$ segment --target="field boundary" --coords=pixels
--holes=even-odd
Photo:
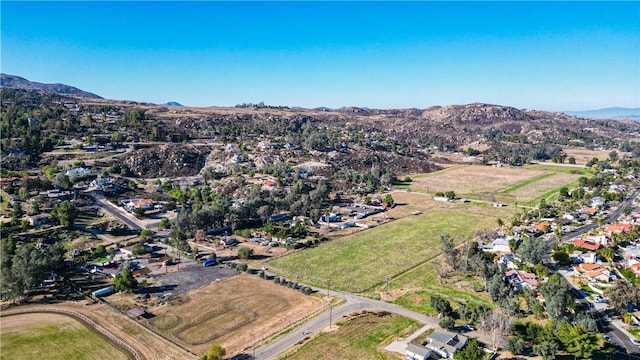
[[[138,351],[128,344],[83,314],[72,310],[59,308],[36,307],[32,307],[28,309],[7,312],[3,312],[0,317],[22,315],[36,313],[52,313],[61,314],[70,317],[84,325],[88,329],[93,331],[105,339],[110,343],[120,349],[128,353],[128,357],[138,360],[143,360],[142,356]]]
[[[522,188],[547,178],[555,175],[555,173],[546,173],[544,174],[538,175],[510,186],[502,190],[498,191],[499,194],[507,195]]]

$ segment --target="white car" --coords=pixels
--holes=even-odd
[[[634,338],[630,338],[630,341],[635,345],[636,345],[640,346],[640,341]]]

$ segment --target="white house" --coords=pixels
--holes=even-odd
[[[90,169],[81,167],[77,168],[76,168],[68,170],[64,173],[68,176],[79,175],[89,175],[92,173]]]
[[[412,343],[407,344],[406,353],[406,360],[426,360],[430,358],[432,351],[428,348],[418,344]]]

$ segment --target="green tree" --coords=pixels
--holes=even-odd
[[[63,173],[59,173],[61,174],[56,175],[53,180],[52,182],[54,186],[60,189],[65,190],[69,190],[72,188],[73,184],[67,175]]]
[[[439,326],[444,329],[450,330],[454,328],[455,326],[455,320],[450,316],[444,316],[439,322]]]
[[[569,164],[576,164],[576,160],[575,157],[569,157],[568,160]]]
[[[212,345],[207,349],[207,353],[200,358],[200,360],[219,360],[223,359],[226,354],[226,351],[222,346],[215,344],[213,345]]]
[[[585,333],[574,338],[571,342],[567,347],[567,351],[572,354],[577,358],[586,359],[590,359],[595,351],[601,348],[598,337],[594,334],[589,333]]]
[[[480,347],[476,338],[471,338],[463,348],[453,353],[453,360],[481,360],[485,358],[485,353]]]
[[[127,267],[121,271],[121,273],[116,275],[113,282],[113,286],[114,290],[119,291],[132,292],[138,287],[138,283],[131,271]]]
[[[518,337],[514,337],[509,339],[508,343],[507,348],[513,355],[521,355],[525,352],[524,351],[525,344],[523,339]]]
[[[453,191],[446,191],[445,193],[444,191],[444,196],[446,197],[450,200],[454,200],[456,197],[456,193]]]
[[[247,259],[251,257],[254,253],[254,250],[251,248],[243,246],[241,246],[238,250],[238,257],[239,257],[243,259]]]
[[[549,277],[547,281],[540,286],[540,290],[545,299],[545,305],[547,312],[547,317],[551,319],[561,319],[569,310],[575,306],[574,300],[570,292],[571,290],[571,286],[564,277],[557,274],[554,274]]]
[[[73,227],[77,215],[76,211],[75,206],[68,201],[64,201],[57,206],[50,214],[59,221],[61,225],[62,225],[69,229]]]
[[[393,206],[395,202],[391,194],[386,194],[384,198],[383,199],[383,203],[389,207]]]
[[[558,349],[558,345],[553,341],[546,341],[546,340],[542,342],[533,346],[533,352],[544,360],[551,360],[555,359],[555,355]]]
[[[141,207],[137,207],[139,208],[135,208],[133,211],[136,216],[136,217],[140,218],[143,217],[147,210]]]
[[[441,298],[437,296],[431,296],[430,300],[430,304],[433,309],[437,311],[439,315],[447,315],[451,314],[452,310],[452,308],[448,300]]]
[[[171,227],[171,224],[168,218],[163,217],[160,221],[159,223],[159,227],[165,229],[167,229]]]
[[[640,303],[640,289],[624,279],[619,279],[610,287],[606,289],[604,294],[609,300],[609,304],[614,308],[617,313],[622,315],[628,312],[628,304],[636,304]]]

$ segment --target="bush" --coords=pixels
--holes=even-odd
[[[516,338],[510,338],[508,342],[507,349],[514,355],[522,355],[524,352],[524,348],[525,344],[523,339],[518,337],[514,337]]]

